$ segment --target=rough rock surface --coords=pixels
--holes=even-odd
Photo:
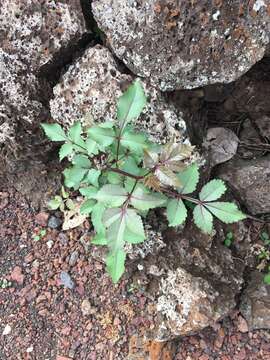
[[[210,2],[206,0],[188,2],[184,0],[144,0],[140,1],[126,0],[94,0],[92,4],[93,13],[99,26],[104,32],[110,45],[117,56],[137,75],[148,78],[156,86],[163,90],[170,90],[184,88],[192,88],[219,82],[228,83],[239,77],[264,56],[269,40],[270,19],[269,12],[270,5],[269,0],[239,1],[222,1],[218,0]]]
[[[150,256],[142,263],[144,267],[144,273],[148,274],[147,296],[152,300],[145,311],[154,315],[154,323],[151,329],[146,330],[148,338],[160,341],[169,340],[181,335],[191,334],[212,324],[227,315],[236,305],[235,297],[241,289],[242,281],[243,263],[233,259],[230,250],[215,241],[210,249],[206,249],[206,245],[209,241],[208,236],[202,235],[192,224],[188,224],[182,234],[167,233],[166,238],[168,242],[167,247],[158,255]]]
[[[219,177],[227,181],[231,187],[238,195],[247,208],[250,213],[257,214],[270,212],[270,157],[268,156],[258,159],[250,160],[234,159],[221,166],[218,172],[218,177]]]
[[[99,122],[103,121],[114,120],[116,115],[116,100],[133,80],[132,76],[121,73],[112,55],[109,50],[99,45],[86,50],[82,57],[75,62],[62,77],[59,83],[53,88],[54,98],[50,102],[51,113],[54,120],[64,125],[68,126],[78,119],[82,119],[86,125],[94,121]],[[148,132],[150,138],[155,141],[164,142],[175,137],[180,141],[186,141],[186,126],[181,113],[177,111],[173,105],[168,105],[163,95],[157,90],[150,86],[144,84],[145,89],[148,99],[148,104],[143,114],[136,124],[138,129]]]
[[[247,321],[250,329],[270,329],[270,286],[263,283],[263,274],[257,271],[256,271],[251,274],[251,278],[249,283],[242,296],[241,300],[240,309],[242,313]]]
[[[45,105],[48,100],[48,85],[45,81],[41,84],[37,76],[39,69],[44,65],[50,62],[59,50],[71,45],[86,31],[84,20],[79,0],[72,1],[36,0],[2,0],[0,8],[0,104],[0,144],[7,144],[12,143],[12,148],[16,147],[15,135],[19,132],[18,127],[36,126],[49,115],[48,110]]]
[[[5,0],[1,1],[0,16],[1,29],[0,32],[0,41],[3,51],[11,55],[17,54],[21,61],[25,64],[32,70],[37,70],[43,65],[52,59],[56,52],[75,41],[86,31],[85,24],[79,0],[63,0],[59,1],[51,0]]]

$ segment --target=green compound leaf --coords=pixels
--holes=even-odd
[[[110,171],[107,174],[108,182],[111,184],[117,185],[118,184],[122,184],[123,182],[124,177],[121,175],[117,173]]]
[[[141,217],[137,214],[135,210],[129,209],[128,209],[126,213],[126,227],[124,235],[124,238],[128,243],[135,244],[143,242],[146,239],[143,224]]]
[[[112,253],[113,252],[114,253],[120,249],[122,249],[124,245],[124,234],[126,226],[126,211],[122,211],[124,210],[120,208],[111,208],[105,210],[102,221],[106,229],[106,237],[108,241],[108,245]]]
[[[193,215],[194,221],[197,227],[201,229],[204,233],[209,234],[211,234],[213,229],[213,217],[212,215],[204,206],[200,205],[196,205],[196,206],[193,211]]]
[[[66,143],[62,145],[59,151],[59,158],[61,162],[65,157],[66,157],[71,154],[72,154],[73,150],[73,147],[71,143]]]
[[[152,209],[157,207],[161,207],[166,204],[167,199],[163,194],[157,193],[151,192],[153,193],[146,193],[141,187],[137,187],[139,188],[136,188],[131,197],[131,203],[133,207],[139,210],[147,210]]]
[[[87,214],[87,215],[91,213],[93,208],[96,203],[96,201],[92,200],[91,198],[90,200],[86,200],[81,206],[80,209],[80,213],[83,214]]]
[[[227,202],[213,202],[209,203],[204,204],[207,209],[220,220],[225,223],[228,224],[242,220],[246,218],[246,215],[239,210],[237,206],[233,203]]]
[[[81,139],[81,135],[82,131],[81,123],[79,122],[75,122],[71,127],[69,131],[68,136],[71,141],[75,143],[79,143]]]
[[[146,97],[142,86],[140,81],[136,80],[128,89],[119,99],[117,105],[117,117],[119,121],[121,129],[123,129],[127,123],[139,117],[142,111],[146,104]]]
[[[123,274],[125,270],[125,264],[126,254],[124,250],[122,249],[117,250],[119,251],[112,252],[107,255],[106,260],[106,266],[107,270],[111,276],[112,279],[114,283],[117,283]]]
[[[88,186],[90,187],[81,188],[80,187],[79,192],[88,199],[95,199],[96,195],[98,191],[98,189],[97,188],[93,186]]]
[[[115,185],[111,184],[112,185],[104,185],[98,192],[96,196],[96,200],[106,204],[107,206],[116,207],[117,207],[123,204],[127,198],[128,194],[123,187],[119,185]]]
[[[105,238],[105,227],[102,221],[103,216],[106,208],[103,203],[96,203],[92,209],[91,220],[95,230],[98,234],[103,235]]]
[[[88,154],[89,156],[92,155],[97,155],[98,153],[98,146],[97,142],[90,138],[87,138],[85,142],[85,146]]]
[[[55,141],[66,141],[67,139],[65,132],[59,124],[44,124],[45,123],[41,124],[41,126],[43,129],[46,135],[50,140]]]
[[[97,234],[92,238],[91,243],[91,244],[100,246],[104,246],[108,244],[106,237],[102,234]]]
[[[177,174],[177,176],[179,179],[181,183],[181,187],[178,189],[179,193],[184,194],[189,194],[195,191],[199,180],[199,170],[197,165],[193,164],[185,169],[185,170]]]
[[[171,199],[168,201],[167,208],[167,217],[169,222],[169,226],[178,226],[182,224],[186,220],[187,214],[187,210],[182,200],[180,199]]]
[[[65,169],[64,172],[63,172],[65,180],[64,179],[65,185],[66,187],[71,188],[73,187],[75,189],[79,188],[80,184],[84,177],[87,172],[87,169],[82,168],[75,166],[72,167],[67,169]]]
[[[147,148],[147,140],[145,135],[141,133],[135,133],[127,131],[122,135],[121,141],[121,145],[129,149],[130,150],[134,153],[141,155],[143,154],[143,150]]]
[[[90,170],[89,170],[85,179],[86,182],[97,187],[99,186],[99,182],[98,181],[101,174],[101,172],[100,170],[92,169]]]
[[[125,160],[122,166],[119,167],[124,171],[129,173],[130,174],[135,175],[137,176],[141,174],[141,170],[138,166],[136,161],[132,156],[128,156]]]
[[[199,196],[200,200],[204,202],[213,201],[218,199],[225,193],[227,189],[223,181],[219,179],[213,179],[205,185],[203,187],[200,192]]]
[[[180,180],[176,174],[166,166],[159,166],[154,173],[161,183],[167,186],[171,186],[177,188],[181,186],[181,184]]]
[[[91,167],[91,163],[87,156],[83,155],[75,155],[72,161],[72,164],[77,167],[80,167],[85,169],[89,169]]]
[[[100,125],[98,126],[94,126],[89,129],[88,132],[89,137],[93,140],[99,144],[103,147],[105,147],[110,146],[113,142],[115,138],[115,133],[113,129],[111,128],[105,128]]]

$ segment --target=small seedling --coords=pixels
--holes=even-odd
[[[69,210],[74,210],[75,206],[74,202],[69,198],[69,194],[62,185],[61,192],[61,196],[59,195],[55,196],[52,200],[49,201],[48,206],[50,210],[55,210],[59,209],[63,212],[66,208]]]
[[[46,230],[45,229],[41,229],[37,234],[33,236],[34,241],[38,241],[43,238],[46,234]]]
[[[228,232],[226,235],[224,242],[224,244],[226,247],[230,247],[231,246],[234,239],[233,233],[232,232]]]
[[[234,203],[218,201],[227,190],[223,180],[213,179],[202,187],[197,198],[190,195],[196,190],[199,179],[199,169],[196,163],[187,165],[194,150],[193,146],[172,141],[163,145],[152,143],[147,137],[145,133],[136,131],[132,125],[132,121],[137,120],[146,105],[146,97],[140,81],[135,81],[119,99],[117,105],[117,120],[94,125],[87,129],[83,129],[80,122],[75,122],[67,132],[58,124],[42,124],[45,133],[52,141],[65,143],[60,147],[59,156],[61,160],[67,157],[72,165],[63,171],[65,187],[78,190],[85,200],[82,204],[80,210],[82,215],[89,215],[96,233],[92,243],[98,245],[106,245],[109,250],[106,260],[107,268],[114,282],[118,281],[124,272],[126,255],[125,248],[125,243],[136,244],[143,242],[146,237],[143,221],[150,209],[165,207],[169,226],[174,227],[184,224],[188,215],[187,204],[193,214],[194,224],[205,233],[212,234],[214,216],[225,223],[231,223],[245,219],[246,215],[241,212]],[[54,198],[50,205],[51,209],[63,208],[63,194]]]
[[[4,278],[2,279],[0,279],[0,287],[1,289],[5,289],[11,287],[12,285],[12,283],[6,279]]]
[[[263,244],[267,246],[270,245],[270,239],[269,234],[265,231],[263,232],[262,232],[260,236],[262,241],[265,243]]]

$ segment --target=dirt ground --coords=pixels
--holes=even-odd
[[[148,326],[152,320],[143,317],[143,310],[147,300],[140,289],[134,289],[127,276],[116,286],[112,285],[102,263],[93,257],[89,243],[89,224],[65,233],[47,226],[49,213],[35,213],[23,197],[13,189],[3,189],[0,193],[0,285],[6,280],[7,287],[0,288],[0,360],[34,359],[43,360],[64,360],[71,359],[86,360],[102,359],[106,360],[123,359],[142,359],[209,360],[216,359],[225,360],[270,359],[270,331],[249,331],[245,321],[237,311],[214,328],[206,329],[198,335],[184,338],[170,345],[170,351],[159,353],[150,346],[148,355],[141,355],[141,349],[133,349],[131,342],[135,335],[139,336],[137,329],[142,326]],[[61,272],[68,273],[71,288],[64,287],[61,281]],[[45,235],[37,237],[42,229],[47,231]]]

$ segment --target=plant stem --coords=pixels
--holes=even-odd
[[[175,198],[182,199],[189,201],[193,203],[201,205],[204,203],[197,199],[195,199],[193,198],[170,190],[164,187],[161,187],[162,192],[166,194],[171,197]]]
[[[145,177],[143,176],[139,176],[131,174],[117,168],[113,168],[109,167],[106,169],[105,170],[114,172],[124,176],[132,178],[138,181],[143,179]]]

